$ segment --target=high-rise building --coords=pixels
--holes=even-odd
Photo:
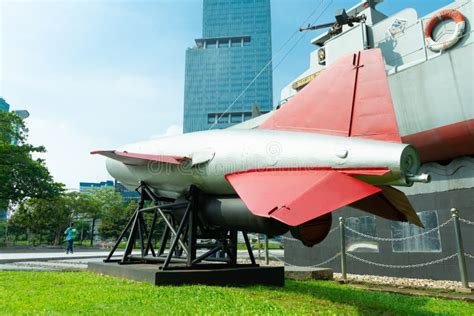
[[[111,188],[115,188],[115,186],[114,181],[110,180],[106,180],[108,181],[96,182],[80,182],[79,187],[79,191],[82,193],[89,193],[93,192],[98,189],[103,188],[107,188],[107,187]]]
[[[7,217],[7,213],[8,201],[2,200],[0,200],[0,220],[5,220]],[[0,98],[0,112],[8,112],[9,110],[9,105],[1,96]]]
[[[6,102],[4,98],[0,97],[0,111],[6,112],[10,111],[9,110],[10,105]]]
[[[184,113],[183,132],[189,132],[214,128],[223,128],[246,120],[252,117],[252,106],[258,104],[263,113],[272,110],[272,67],[270,63],[240,98],[228,109],[233,102],[271,60],[271,23],[270,0],[203,0],[203,37],[195,40],[195,46],[186,50]]]
[[[131,200],[137,200],[140,198],[140,194],[136,191],[132,191],[126,188],[126,187],[116,180],[115,183],[115,191],[119,193],[122,197],[125,202],[129,202]]]
[[[80,182],[79,187],[79,192],[84,193],[92,193],[97,190],[103,188],[112,188],[121,195],[125,202],[129,202],[131,200],[138,200],[140,196],[139,192],[129,190],[124,186],[120,182],[111,180],[96,182]]]

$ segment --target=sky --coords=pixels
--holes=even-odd
[[[12,109],[27,109],[30,113],[27,123],[30,143],[45,146],[48,152],[42,155],[55,179],[66,184],[67,188],[78,188],[81,181],[90,182],[111,179],[105,170],[104,157],[89,155],[90,151],[98,149],[113,149],[120,145],[150,138],[179,134],[182,129],[185,50],[193,45],[194,39],[201,37],[202,21],[202,0],[157,0],[153,1],[81,0],[0,0],[0,94],[10,105]],[[281,89],[309,67],[309,52],[315,48],[310,42],[319,32],[294,33],[301,25],[332,22],[335,9],[352,7],[358,1],[336,0],[271,0],[272,14],[273,76],[274,103],[278,102]],[[376,8],[390,16],[406,7],[414,7],[423,16],[451,2],[447,0],[386,0]]]

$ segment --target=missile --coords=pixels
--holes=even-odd
[[[409,186],[416,182],[429,183],[429,175],[419,174],[420,161],[417,151],[412,145],[401,143],[380,49],[370,49],[343,57],[325,70],[281,108],[268,114],[233,128],[203,131],[144,141],[123,146],[115,150],[100,150],[91,152],[107,157],[106,168],[113,177],[130,189],[136,189],[139,183],[145,183],[158,196],[178,201],[184,198],[192,185],[199,189],[198,205],[200,224],[208,229],[218,231],[239,230],[280,236],[288,231],[307,246],[312,246],[322,241],[328,234],[332,221],[331,212],[345,206],[350,206],[387,219],[412,223],[424,227],[405,195],[392,186]],[[183,216],[184,210],[177,208],[173,214],[178,219]]]

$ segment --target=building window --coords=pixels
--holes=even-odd
[[[240,47],[242,46],[241,39],[232,39],[231,46],[232,47]]]
[[[392,248],[393,252],[441,252],[441,243],[439,231],[437,228],[433,232],[416,237],[404,240],[392,242]],[[436,211],[425,211],[417,213],[425,227],[426,228],[421,228],[412,224],[406,223],[394,222],[391,226],[392,238],[403,238],[418,235],[438,227],[438,217]]]
[[[250,112],[232,112],[230,113],[209,113],[208,116],[208,124],[213,124],[217,121],[218,124],[227,124],[232,123],[230,124],[240,123],[244,121],[252,118],[252,113]],[[262,112],[262,113],[266,113],[269,111],[264,111],[266,112]]]
[[[218,123],[222,124],[223,123],[228,123],[229,121],[229,115],[227,114],[223,114],[225,115],[220,114],[218,118]]]
[[[214,124],[216,119],[216,115],[214,114],[209,114],[208,117],[208,124]]]
[[[375,253],[379,252],[379,247],[378,242],[372,239],[364,237],[358,234],[354,233],[349,230],[346,230],[346,250],[350,252],[356,252]],[[372,236],[376,237],[376,231],[375,216],[361,216],[357,217],[350,217],[345,220],[346,226],[350,228],[366,235]]]
[[[231,123],[238,123],[242,122],[242,114],[240,113],[232,113],[231,116]]]
[[[217,42],[219,43],[219,48],[224,48],[229,47],[229,41],[221,41]]]

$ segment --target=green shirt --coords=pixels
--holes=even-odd
[[[75,240],[73,239],[77,236],[77,232],[76,228],[72,227],[68,227],[64,232],[66,236],[66,240]]]

